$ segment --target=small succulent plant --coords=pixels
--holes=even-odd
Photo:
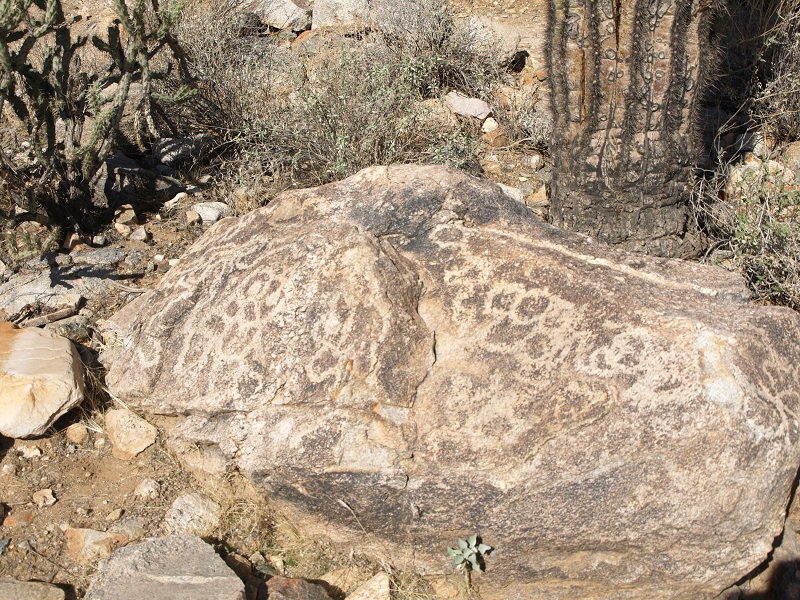
[[[456,567],[466,569],[469,567],[472,571],[481,571],[482,567],[479,561],[483,556],[492,550],[492,547],[480,542],[477,535],[472,535],[466,540],[458,539],[457,544],[457,548],[447,548],[448,556],[452,556]]]

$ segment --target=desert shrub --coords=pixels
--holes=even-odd
[[[153,86],[160,73],[152,68],[158,61],[157,55],[168,48],[180,62],[180,50],[170,31],[178,16],[178,3],[137,0],[128,4],[121,0],[113,0],[117,18],[109,22],[106,31],[78,35],[72,30],[73,19],[65,15],[60,0],[8,0],[0,4],[0,117],[2,121],[0,163],[5,208],[15,205],[32,212],[41,208],[57,223],[77,225],[89,204],[92,179],[111,150],[134,82],[142,88],[132,108],[150,134],[158,134],[152,111],[156,101],[176,101],[188,96],[185,87],[172,97],[159,97]],[[90,54],[93,60],[100,56],[105,64],[102,69],[92,70],[82,62]]]
[[[772,160],[763,162],[751,159],[749,165],[740,164],[729,168],[723,173],[699,182],[696,197],[698,201],[697,212],[713,242],[710,257],[722,256],[743,274],[758,301],[784,305],[800,310],[800,193],[796,186],[783,183],[782,167]]]
[[[759,68],[756,75],[756,87],[754,101],[754,115],[770,138],[779,143],[800,139],[800,0],[772,0],[762,3],[763,35],[761,39],[761,48]]]
[[[277,34],[241,37],[236,15],[248,5],[231,1],[208,13],[206,8],[186,15],[177,32],[183,48],[187,50],[200,94],[174,118],[192,128],[217,132],[219,159],[210,168],[224,179],[234,179],[237,185],[248,185],[247,176],[257,177],[262,201],[285,188],[320,184],[346,177],[367,166],[397,162],[435,162],[462,166],[473,157],[479,129],[470,123],[445,123],[432,117],[421,101],[440,97],[452,89],[486,98],[502,76],[488,43],[454,20],[443,0],[404,1],[385,10],[379,7],[375,28],[348,36],[324,38],[317,51],[306,53],[288,50],[277,42],[286,42]]]

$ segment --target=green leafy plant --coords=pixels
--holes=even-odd
[[[481,561],[484,555],[487,555],[493,548],[485,544],[481,543],[477,535],[472,535],[467,540],[457,539],[457,548],[447,548],[448,555],[452,557],[456,568],[463,569],[467,572],[471,569],[473,571],[482,571]]]

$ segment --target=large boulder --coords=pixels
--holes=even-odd
[[[721,269],[687,262],[627,254],[545,225],[494,185],[441,166],[372,167],[340,183],[285,193],[261,210],[216,224],[163,279],[158,288],[130,304],[118,321],[132,320],[107,380],[112,393],[134,409],[186,417],[170,432],[170,442],[193,447],[240,470],[308,530],[323,532],[340,542],[389,553],[392,560],[414,556],[416,569],[429,573],[452,572],[446,548],[476,532],[495,551],[485,558],[486,572],[473,578],[485,598],[610,598],[695,599],[714,596],[764,561],[782,527],[800,456],[800,317],[789,309],[752,306],[740,278]]]
[[[52,332],[34,328],[20,329],[7,322],[0,322],[0,434],[15,438],[24,438],[42,435],[57,419],[84,399],[83,367],[80,357],[71,341]]]

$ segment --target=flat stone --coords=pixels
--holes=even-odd
[[[74,264],[79,265],[104,266],[113,266],[121,262],[125,259],[126,255],[125,251],[117,248],[102,248],[75,252],[70,255]]]
[[[133,230],[129,237],[130,241],[137,241],[146,242],[150,240],[151,236],[149,232],[143,227],[140,227],[134,230]]]
[[[153,444],[156,440],[157,430],[154,426],[130,411],[123,409],[109,410],[105,416],[105,429],[112,446],[112,453],[114,457],[124,460],[130,460]]]
[[[0,433],[13,438],[23,438],[41,435],[60,417],[84,399],[83,364],[72,342],[51,332],[40,329],[20,329],[7,322],[0,322]]]
[[[244,600],[244,584],[214,551],[212,547],[195,536],[169,536],[151,540],[119,549],[103,564],[92,580],[86,593],[85,600],[151,600],[158,599],[181,600]]]
[[[0,577],[0,598],[3,600],[65,600],[65,592],[56,586],[41,582],[24,582],[5,577]]]
[[[86,564],[110,557],[114,550],[129,543],[128,537],[121,533],[111,531],[107,532],[86,528],[80,528],[68,527],[65,532],[65,537],[68,557]]]
[[[444,101],[448,108],[458,115],[463,116],[472,117],[482,121],[492,114],[492,110],[489,104],[484,101],[477,98],[471,98],[457,92],[451,91],[445,96]]]

